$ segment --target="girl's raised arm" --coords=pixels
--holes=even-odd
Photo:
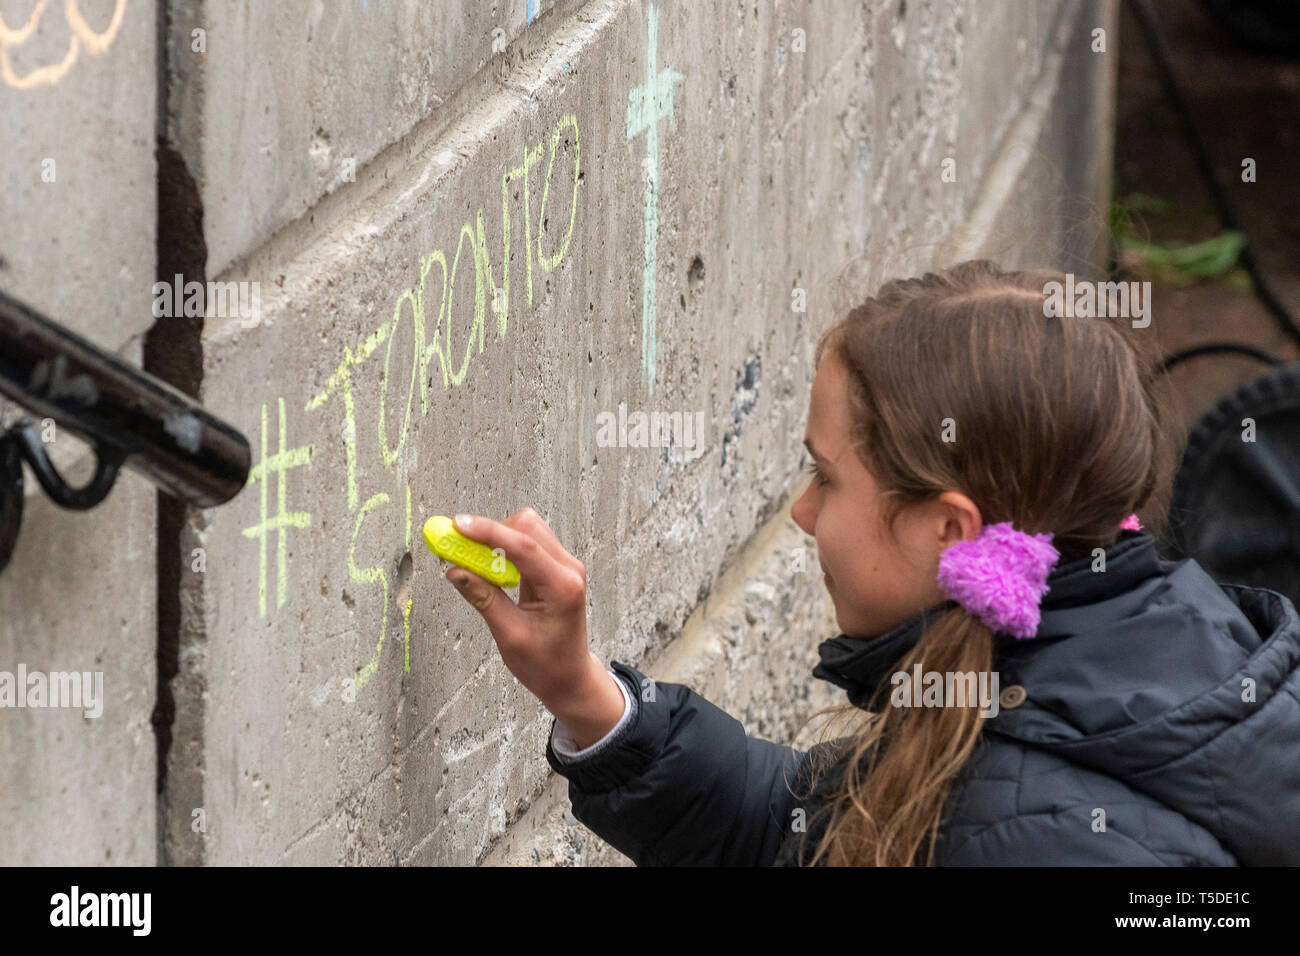
[[[628,683],[635,712],[615,737],[582,760],[560,760],[548,739],[546,757],[554,770],[569,779],[574,816],[639,865],[768,865],[798,818],[791,786],[802,752],[745,734],[739,722],[685,685],[652,681],[636,669],[615,661],[612,668]],[[585,569],[562,545],[540,516],[527,507],[501,523],[475,515],[467,524],[457,515],[457,531],[492,548],[500,548],[521,572],[518,604],[496,586],[460,567],[450,569],[446,576],[485,619],[507,667],[572,733],[579,749],[596,742],[617,726],[626,709],[625,697],[600,661],[587,647]]]

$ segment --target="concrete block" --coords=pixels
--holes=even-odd
[[[1113,146],[1113,124],[1118,28],[1118,4],[1112,0],[1086,4],[1063,4],[1035,11],[1025,31],[1001,31],[1001,47],[987,48],[977,59],[998,63],[1013,54],[1005,45],[1014,34],[1016,51],[1034,51],[1028,61],[1036,72],[1024,85],[1024,95],[1017,108],[1003,108],[1008,121],[984,167],[981,186],[963,227],[948,243],[947,257],[957,259],[980,255],[1000,261],[1006,267],[1053,267],[1082,274],[1103,270],[1109,243],[1108,209]],[[1040,37],[1037,47],[1022,41],[1026,35]]]
[[[106,501],[88,513],[59,509],[39,492],[26,497],[21,533],[9,567],[0,576],[0,668],[20,689],[36,688],[35,672],[90,675],[78,691],[87,707],[54,706],[47,689],[41,706],[14,706],[16,699],[0,709],[0,814],[0,866],[153,865],[156,859],[156,744],[151,721],[156,695],[155,539],[154,528],[156,493],[152,485],[132,472],[124,470]],[[75,482],[89,476],[90,461],[87,453],[66,476]],[[16,679],[20,666],[29,674],[28,688]],[[124,354],[138,363],[139,342]],[[75,442],[64,435],[55,444]]]
[[[154,172],[156,22],[153,0],[3,5],[0,10],[0,192],[0,287],[107,349],[115,350],[154,323],[151,311],[156,213]]]
[[[235,4],[210,0],[170,0],[174,113],[179,119],[177,140],[202,190],[210,274],[221,272],[236,258],[257,247],[287,223],[305,214],[321,197],[349,181],[383,149],[407,134],[416,123],[438,112],[466,80],[495,59],[506,60],[506,49],[555,4],[555,0],[456,0],[433,3],[395,3],[388,0],[264,0]]]
[[[46,499],[28,472],[22,530],[11,563],[0,578],[0,672],[60,672],[102,675],[101,716],[86,716],[86,707],[0,709],[0,814],[7,823],[0,832],[0,865],[148,865],[156,862],[156,749],[151,723],[156,681],[155,491],[140,476],[125,471],[105,503],[86,513],[61,510]],[[152,0],[83,0],[72,3],[0,3],[0,273],[0,286],[91,341],[139,365],[142,333],[151,326],[156,224],[154,137],[156,114],[156,10]],[[89,449],[54,424],[51,458],[71,482],[90,476]]]

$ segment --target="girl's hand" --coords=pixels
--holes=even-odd
[[[584,565],[566,551],[543,519],[530,508],[524,508],[501,523],[481,516],[457,515],[453,521],[458,532],[493,549],[500,548],[520,570],[519,599],[517,605],[501,588],[456,565],[444,575],[481,614],[496,643],[504,664],[571,732],[580,747],[596,741],[617,723],[625,707],[622,693],[599,659],[587,649],[586,620],[586,578]]]

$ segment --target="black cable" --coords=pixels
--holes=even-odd
[[[1244,355],[1272,365],[1284,364],[1282,360],[1261,349],[1247,344],[1223,342],[1221,343],[1207,343],[1182,350],[1165,357],[1156,368],[1156,374],[1164,374],[1177,365],[1186,360],[1209,354],[1231,353]]]

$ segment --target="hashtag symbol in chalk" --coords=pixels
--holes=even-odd
[[[287,472],[292,468],[310,464],[315,448],[310,444],[286,450],[287,438],[285,401],[281,397],[278,402],[278,452],[267,458],[267,409],[264,403],[261,410],[261,460],[249,473],[248,484],[261,481],[261,522],[242,531],[243,536],[258,539],[260,548],[259,575],[259,612],[264,618],[267,614],[267,537],[273,530],[277,536],[277,608],[283,607],[287,598],[287,528],[303,529],[310,526],[310,512],[286,512]],[[277,514],[268,518],[268,498],[269,476],[274,473],[277,477]]]

